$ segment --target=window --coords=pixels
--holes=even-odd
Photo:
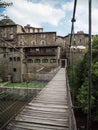
[[[13,51],[16,52],[17,52],[17,49],[13,48]]]
[[[31,41],[32,46],[33,45],[36,45],[36,41]]]
[[[76,40],[74,38],[73,44],[76,45]]]
[[[41,40],[41,45],[46,45],[46,41],[45,40]]]
[[[4,54],[3,57],[6,58],[6,54]]]
[[[9,57],[9,61],[12,61],[12,57]]]
[[[39,50],[39,48],[36,48],[36,52],[40,51]]]
[[[13,68],[13,72],[16,72],[17,71],[16,68]]]
[[[27,63],[27,59],[23,59],[22,61],[23,63]]]
[[[40,59],[35,59],[34,63],[35,62],[36,63],[40,63]]]
[[[24,45],[24,42],[23,41],[19,41],[18,44],[20,45]]]
[[[17,57],[17,61],[20,61],[20,57]]]
[[[42,63],[48,63],[48,59],[42,59]]]
[[[56,59],[50,59],[50,63],[56,63]]]
[[[46,38],[46,35],[45,34],[41,34],[41,38]]]
[[[34,61],[31,59],[27,59],[27,60],[28,63],[32,63]]]
[[[9,49],[11,53],[13,50],[12,48]]]
[[[14,38],[13,34],[10,34],[10,38],[13,39]]]

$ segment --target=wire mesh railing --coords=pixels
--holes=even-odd
[[[28,83],[25,84],[28,86],[25,88],[24,89],[22,85],[22,88],[16,88],[15,86],[10,88],[6,88],[5,86],[1,87],[0,88],[0,130],[6,129],[5,128],[10,121],[18,114],[23,107],[35,97],[42,88],[29,88],[29,85],[26,84],[30,84]],[[44,83],[43,85],[45,85]],[[40,82],[41,84],[41,81]]]
[[[73,109],[73,104],[72,103],[70,91],[69,82],[68,78],[67,69],[65,67],[66,80],[67,92],[68,100],[69,114],[69,122],[70,130],[77,130],[75,117]]]
[[[50,79],[51,80],[56,73],[60,68],[59,66],[58,68],[52,71],[47,74],[48,73],[42,73],[37,75],[35,72],[35,75],[39,76],[37,78],[36,76],[36,80],[33,80],[20,83],[12,83],[8,82],[5,84],[1,84],[0,89],[0,130],[6,129],[6,127],[10,122],[10,121],[14,119],[19,112],[24,108],[24,106],[34,98],[47,83]],[[39,77],[40,80],[37,80],[38,78]],[[47,79],[45,80],[43,82],[43,79]],[[41,78],[42,76],[44,78]],[[21,84],[20,86],[18,85]],[[49,80],[47,80],[48,78]]]

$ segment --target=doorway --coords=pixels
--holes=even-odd
[[[61,59],[61,68],[65,68],[66,63],[66,59]]]

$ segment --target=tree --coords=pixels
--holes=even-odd
[[[75,95],[74,93],[76,101],[78,101],[78,103],[84,113],[85,112],[87,111],[87,102],[88,88],[87,90],[88,86],[88,65],[89,67],[88,62],[88,49],[82,61],[79,62],[75,65],[73,78],[74,82],[72,82],[72,79],[70,80],[72,89],[74,89]],[[98,35],[97,35],[93,37],[92,50],[92,94],[91,99],[92,111],[93,119],[94,119],[98,120]],[[72,74],[71,72],[70,74]],[[71,70],[72,72],[72,69]]]
[[[0,8],[6,8],[7,6],[11,6],[12,4],[13,3],[4,2],[1,0],[0,1]]]

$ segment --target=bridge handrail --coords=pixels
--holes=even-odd
[[[73,106],[71,98],[70,90],[68,77],[67,68],[66,66],[65,68],[65,72],[66,82],[67,92],[68,100],[69,114],[69,122],[70,130],[77,130],[75,116],[74,115]]]

